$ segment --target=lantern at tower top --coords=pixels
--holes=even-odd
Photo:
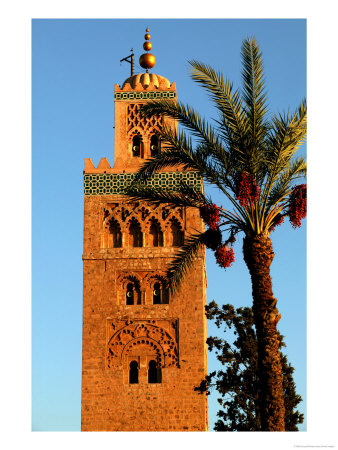
[[[149,32],[149,28],[147,27],[145,36],[144,37],[146,41],[145,41],[143,45],[144,51],[145,49],[147,53],[142,54],[139,59],[139,60],[141,67],[145,68],[146,69],[146,73],[148,73],[148,70],[154,67],[156,62],[156,59],[154,55],[150,53],[148,53],[152,48],[152,44],[150,41],[151,36],[150,36]]]

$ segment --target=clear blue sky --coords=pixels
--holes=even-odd
[[[114,150],[114,114],[113,93],[114,83],[120,84],[129,76],[130,66],[119,62],[133,47],[137,58],[141,54],[145,27],[149,26],[157,64],[152,71],[176,82],[179,100],[192,105],[209,119],[215,116],[206,95],[189,77],[187,60],[194,59],[210,64],[232,80],[235,86],[240,86],[240,50],[242,39],[255,35],[263,53],[270,112],[293,110],[306,95],[306,20],[166,20],[33,20],[32,35],[32,319],[32,429],[55,431],[80,430],[81,374],[83,205],[83,176],[84,158],[91,157],[95,165],[105,156],[113,164]],[[288,222],[276,229],[273,238],[275,257],[272,267],[273,288],[282,317],[278,327],[285,338],[289,360],[295,368],[296,391],[305,399],[299,408],[306,414],[306,220],[301,229],[293,230]],[[212,254],[207,253],[208,301],[215,300],[218,304],[231,303],[237,307],[251,305],[251,289],[249,275],[242,258],[240,238],[235,245],[236,263],[225,272],[216,265]],[[212,431],[218,407],[214,394],[209,403],[210,416],[209,427]],[[214,356],[209,356],[209,371],[217,367]],[[207,326],[209,335],[219,332],[211,323]],[[306,422],[300,429],[306,430]]]

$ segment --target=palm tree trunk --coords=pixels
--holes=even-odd
[[[277,323],[281,317],[276,306],[277,300],[273,297],[271,277],[270,276],[270,266],[274,256],[271,239],[266,235],[257,235],[252,237],[246,236],[243,243],[243,248],[244,258],[250,272],[252,283],[254,320],[257,334],[258,350],[259,393],[262,431],[285,431],[285,413],[283,389],[283,380],[281,359],[279,349],[279,333],[277,330]]]

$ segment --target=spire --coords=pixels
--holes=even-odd
[[[149,28],[147,27],[145,36],[144,37],[146,40],[143,45],[144,51],[145,49],[147,53],[145,53],[141,55],[139,60],[141,67],[145,68],[146,69],[146,73],[148,73],[148,69],[152,68],[155,66],[156,60],[155,56],[152,54],[148,53],[152,48],[152,43],[149,41],[151,37],[149,33]]]

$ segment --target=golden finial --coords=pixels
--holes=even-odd
[[[152,45],[149,41],[151,37],[149,33],[149,29],[147,26],[146,31],[146,33],[144,37],[146,41],[143,45],[144,51],[145,49],[147,53],[141,55],[139,59],[139,60],[141,67],[145,68],[147,73],[148,73],[148,69],[152,68],[155,66],[156,60],[155,56],[149,53],[148,52],[152,49]]]

